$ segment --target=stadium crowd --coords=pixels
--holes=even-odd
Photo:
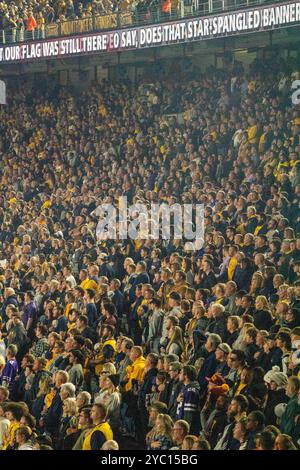
[[[163,19],[167,19],[172,14],[179,14],[184,6],[184,2],[180,0],[84,0],[80,1],[76,0],[17,0],[13,1],[0,1],[0,31],[4,32],[3,38],[5,38],[5,32],[11,32],[12,36],[7,36],[12,42],[21,41],[25,39],[41,39],[45,38],[45,29],[47,25],[55,23],[61,23],[72,20],[76,20],[117,13],[132,12],[136,20],[143,21],[154,20],[158,20],[158,14]],[[190,5],[192,9],[193,0],[185,2]]]
[[[239,64],[226,70],[213,70],[188,80],[162,79],[138,86],[122,81],[92,86],[80,93],[67,87],[33,87],[29,93],[24,85],[11,90],[7,106],[0,107],[0,281],[1,293],[0,362],[0,447],[4,450],[94,450],[119,448],[201,450],[297,450],[300,442],[300,107],[291,103],[291,82],[297,75],[297,64],[273,60],[253,63],[247,74]],[[205,222],[205,247],[193,252],[185,251],[185,240],[144,239],[97,240],[98,209],[101,203],[117,204],[120,195],[127,196],[129,203],[204,203]]]
[[[113,29],[117,26],[127,26],[134,23],[152,23],[196,15],[235,9],[240,6],[245,8],[245,1],[240,3],[236,0],[188,0],[66,0],[2,0],[0,4],[0,43],[12,43],[33,40],[62,35],[77,34],[89,31],[96,31],[106,29]],[[247,6],[265,3],[272,3],[272,0],[247,0]],[[98,17],[105,17],[102,22]],[[77,21],[75,20],[93,20],[91,21]]]

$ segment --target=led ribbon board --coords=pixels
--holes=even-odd
[[[127,50],[135,50],[174,44],[184,44],[205,40],[273,30],[300,25],[300,0],[292,2],[283,2],[278,4],[201,17],[191,18],[165,23],[108,31],[77,36],[65,37],[7,45],[0,48],[0,64],[55,58],[65,58],[77,55],[86,55],[96,53],[104,53],[119,52]]]

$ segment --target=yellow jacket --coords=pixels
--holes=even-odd
[[[92,279],[91,279],[88,278],[81,282],[80,287],[86,290],[88,289],[92,289],[96,291],[97,293],[99,287],[97,283]]]
[[[145,365],[145,357],[141,356],[133,362],[134,363],[126,368],[127,376],[128,381],[125,386],[125,391],[130,391],[132,388],[132,380],[134,380],[141,381],[143,376]]]
[[[49,409],[52,403],[53,399],[55,395],[55,391],[56,390],[52,389],[51,390],[45,397],[45,405],[47,409]]]
[[[256,143],[257,141],[257,125],[252,125],[254,126],[249,127],[247,131],[248,133],[248,141],[251,143]]]
[[[260,225],[256,227],[254,233],[255,236],[259,235],[260,230],[262,229],[263,225]]]
[[[260,138],[259,141],[259,150],[262,154],[264,150],[264,146],[266,138],[266,133],[263,133]]]
[[[3,450],[6,450],[9,444],[14,441],[16,433],[20,426],[20,423],[18,422],[15,422],[11,423],[7,431],[9,438],[4,437],[3,442]]]
[[[87,433],[85,438],[83,444],[82,450],[86,451],[87,450],[92,450],[91,445],[91,439],[94,432],[98,431],[102,432],[105,437],[106,441],[114,439],[113,438],[113,433],[110,426],[108,422],[104,422],[96,426],[90,431]]]
[[[236,267],[237,265],[237,261],[236,259],[232,257],[230,260],[228,267],[228,280],[232,280],[233,275]]]
[[[240,395],[245,387],[248,386],[244,383],[240,382],[240,383],[235,393],[235,396]]]
[[[64,314],[66,317],[67,318],[69,317],[69,313],[73,305],[73,303],[68,303],[65,308],[64,313]]]
[[[95,373],[98,377],[101,374],[105,360],[104,361],[103,350],[105,346],[111,346],[115,352],[116,350],[116,340],[112,339],[108,340],[106,340],[103,344],[100,352],[96,355],[95,359],[100,360],[98,359],[103,359],[103,361],[102,363],[95,366]]]

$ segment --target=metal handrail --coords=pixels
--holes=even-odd
[[[12,28],[0,31],[0,44],[9,44],[58,37],[83,34],[83,33],[104,31],[125,28],[131,26],[140,26],[196,16],[203,16],[211,14],[270,4],[282,3],[282,0],[208,0],[204,1],[198,0],[174,0],[170,14],[162,13],[161,2],[157,8],[129,8],[124,11],[119,11],[109,14],[98,15],[74,20],[69,20],[59,23],[50,23],[41,28],[37,28],[32,31],[27,31],[23,28]]]

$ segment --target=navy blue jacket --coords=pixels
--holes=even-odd
[[[13,296],[10,296],[4,300],[1,310],[1,315],[4,322],[5,322],[9,319],[8,318],[6,315],[6,307],[9,305],[13,305],[17,307],[18,307],[18,303],[17,298],[15,295],[11,295]]]
[[[208,383],[205,377],[210,377],[215,373],[218,363],[215,356],[215,352],[210,352],[205,359],[198,376],[198,381],[200,385],[201,391],[203,392],[206,390]]]
[[[250,286],[252,276],[252,272],[247,269],[243,269],[238,266],[237,266],[234,272],[232,280],[236,282],[238,290],[244,290],[248,291]]]
[[[158,371],[156,368],[152,368],[154,369],[151,369],[145,374],[143,382],[140,389],[138,398],[139,406],[145,406],[146,404],[146,395],[151,393],[153,385],[155,385],[156,377]]]
[[[129,297],[130,303],[133,303],[135,299],[135,290],[137,285],[140,284],[146,284],[150,283],[150,279],[148,274],[147,272],[143,272],[143,273],[138,274],[134,280],[132,286],[129,291]]]
[[[60,391],[61,390],[57,389],[56,393],[48,410],[45,416],[45,428],[46,432],[49,432],[52,436],[58,434],[58,432],[60,421],[63,411],[63,404],[62,400],[60,396]]]
[[[115,306],[116,307],[117,315],[120,318],[122,316],[124,309],[124,295],[119,291],[121,290],[116,290],[118,291],[115,291],[112,297],[112,302]]]

